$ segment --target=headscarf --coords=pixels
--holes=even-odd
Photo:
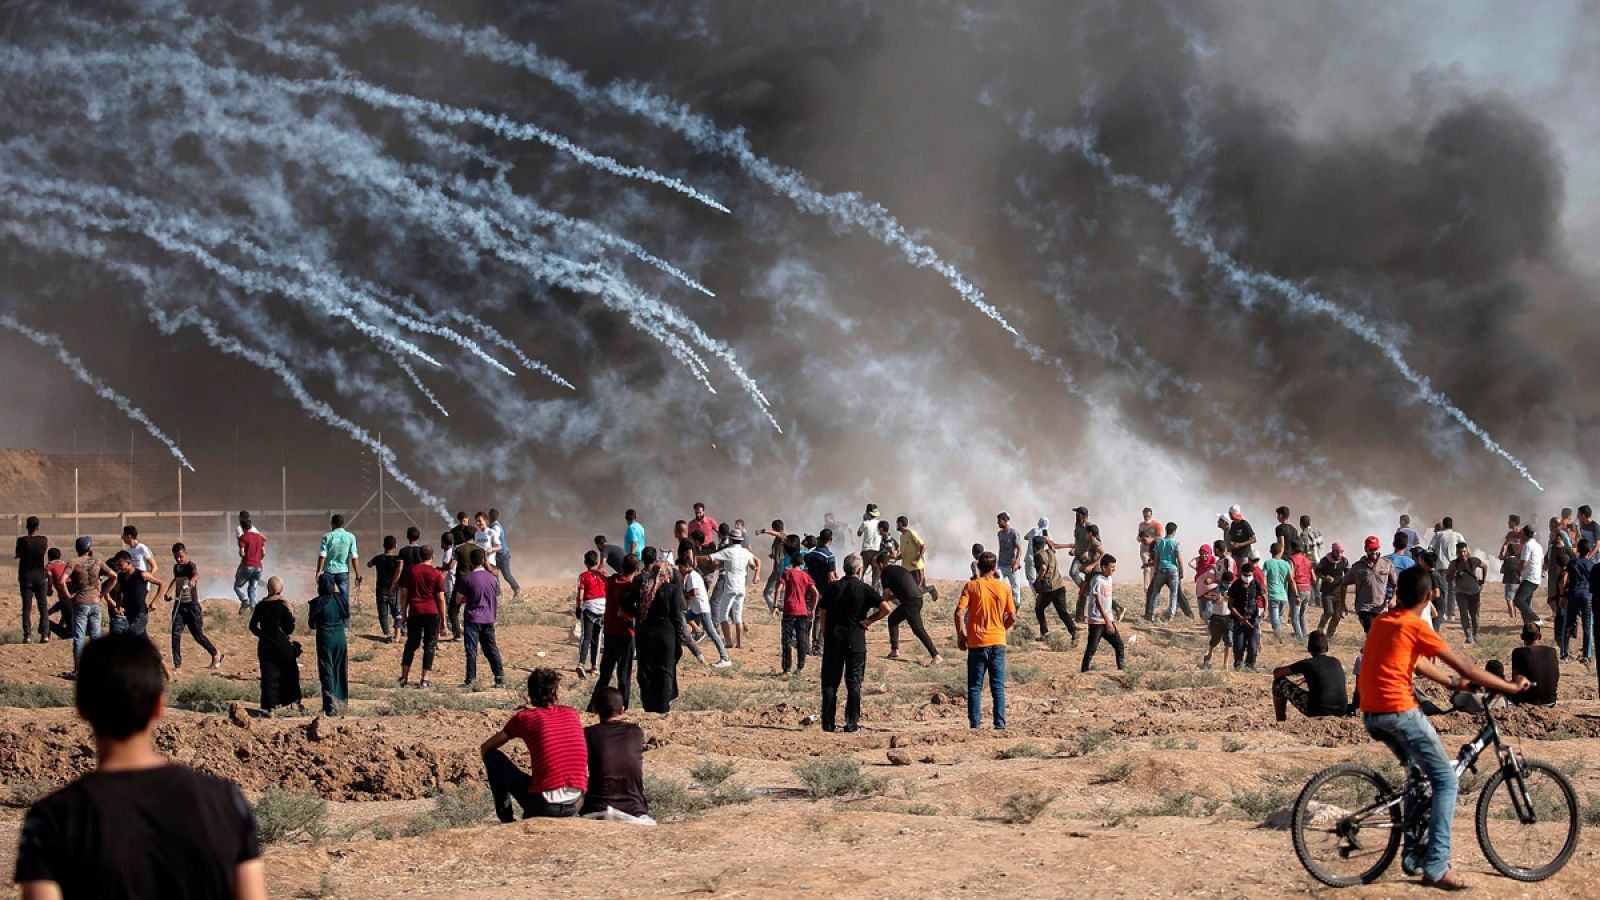
[[[1196,577],[1202,575],[1211,569],[1215,564],[1215,558],[1209,545],[1201,544],[1198,554],[1198,562],[1196,568]]]
[[[662,559],[658,559],[652,568],[645,572],[641,580],[641,588],[638,620],[642,621],[647,617],[648,611],[659,589],[671,580],[671,573],[674,567]]]

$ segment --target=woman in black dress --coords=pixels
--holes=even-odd
[[[295,647],[289,636],[294,630],[295,620],[291,609],[282,596],[283,583],[281,578],[274,576],[268,580],[268,594],[254,609],[249,625],[250,632],[258,637],[257,654],[261,677],[261,709],[268,712],[280,706],[300,706],[302,698]]]
[[[658,548],[646,547],[640,557],[646,569],[641,577],[640,611],[636,628],[636,663],[641,702],[645,712],[669,713],[671,701],[678,695],[677,666],[684,644],[689,641],[683,619],[684,605],[682,592],[672,564],[660,559]]]

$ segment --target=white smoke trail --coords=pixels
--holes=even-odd
[[[1522,461],[1505,449],[1432,384],[1428,377],[1416,371],[1375,325],[1364,316],[1277,275],[1249,268],[1216,245],[1214,238],[1195,222],[1193,204],[1179,195],[1170,185],[1150,183],[1136,176],[1117,172],[1110,157],[1097,149],[1093,135],[1084,129],[1060,128],[1037,130],[1026,116],[1018,129],[1024,138],[1035,140],[1051,152],[1074,151],[1093,167],[1100,170],[1114,186],[1142,194],[1159,204],[1170,220],[1174,236],[1185,245],[1197,251],[1243,292],[1264,288],[1284,298],[1297,311],[1327,317],[1380,352],[1403,377],[1416,388],[1424,400],[1447,415],[1480,440],[1484,447],[1510,464],[1525,479],[1543,492],[1543,487]]]
[[[620,176],[639,180],[665,187],[721,212],[730,213],[730,209],[709,195],[679,180],[645,167],[625,164],[610,157],[593,153],[567,138],[531,124],[515,121],[505,116],[468,107],[458,107],[390,90],[357,77],[335,63],[335,76],[331,78],[290,79],[273,76],[258,76],[263,81],[290,94],[337,94],[356,99],[375,107],[392,109],[448,125],[477,125],[510,140],[541,143],[566,154],[588,166]],[[326,64],[329,58],[319,50],[266,36],[249,34],[235,30],[236,35],[259,45],[271,53],[285,58]]]
[[[409,379],[417,390],[442,414],[448,418],[450,414],[429,388],[424,384],[415,369],[402,357],[396,356],[393,361]]]
[[[381,303],[352,285],[350,279],[320,269],[302,257],[278,254],[227,230],[197,223],[188,213],[174,214],[146,198],[132,195],[108,186],[83,182],[72,182],[35,174],[19,177],[14,167],[10,172],[0,173],[0,184],[11,184],[35,193],[53,194],[64,200],[76,199],[92,205],[112,205],[131,215],[171,228],[178,234],[201,242],[213,248],[224,244],[233,247],[260,265],[292,270],[302,276],[314,287],[320,287],[342,296],[371,313],[381,315],[411,331],[441,337],[477,356],[505,375],[514,376],[514,372],[482,349],[479,345],[453,330],[432,324],[420,309],[411,316],[401,315],[395,309],[396,304]]]
[[[244,359],[280,379],[294,399],[313,419],[336,428],[374,452],[385,471],[448,522],[452,520],[443,501],[398,467],[395,454],[366,431],[311,394],[293,371],[289,362],[276,354],[256,350],[223,333],[216,322],[189,308],[175,312],[162,308],[155,300],[156,282],[148,270],[139,265],[110,258],[109,249],[91,241],[52,241],[42,230],[20,222],[0,219],[0,231],[24,244],[46,250],[77,256],[116,272],[121,272],[140,284],[144,292],[143,301],[152,323],[165,335],[174,334],[182,325],[196,327],[215,350]],[[110,399],[162,441],[186,467],[194,470],[175,445],[136,409],[117,393],[96,379],[87,382],[106,398]],[[56,348],[59,355],[82,380],[88,376],[74,357],[64,356],[57,339],[54,344],[40,344]],[[49,341],[55,338],[21,326],[20,332],[39,343],[36,333]],[[16,320],[7,313],[0,313],[0,325],[12,328]]]
[[[681,136],[702,151],[730,157],[753,179],[810,213],[824,216],[839,225],[858,228],[896,251],[913,267],[929,269],[941,275],[962,298],[1019,340],[1021,336],[979,288],[929,246],[917,240],[886,208],[855,193],[825,195],[813,187],[801,172],[775,164],[756,154],[741,130],[725,130],[690,109],[639,84],[615,81],[600,89],[589,85],[585,77],[562,61],[543,55],[536,46],[519,44],[492,28],[470,30],[458,25],[449,25],[410,7],[390,6],[352,17],[352,22],[361,29],[379,23],[405,26],[430,39],[460,48],[474,55],[524,70],[551,83],[590,108],[606,108],[639,117]],[[344,35],[325,29],[318,34],[337,41]],[[1030,357],[1039,358],[1027,346]]]
[[[189,326],[196,328],[215,349],[226,354],[242,358],[277,376],[294,398],[313,419],[337,428],[373,452],[387,473],[435,511],[445,521],[451,521],[450,514],[443,501],[424,488],[397,466],[395,453],[374,438],[369,432],[339,414],[325,402],[314,397],[293,372],[288,362],[277,355],[253,349],[223,333],[214,321],[192,310],[186,310],[164,316],[152,309],[152,318],[163,333],[172,334],[178,327]]]
[[[147,415],[125,396],[88,371],[81,359],[70,353],[58,336],[35,329],[21,323],[9,312],[0,313],[0,325],[26,338],[39,347],[52,351],[60,363],[79,381],[86,385],[98,396],[114,405],[129,418],[144,427],[147,432],[165,446],[185,469],[195,470],[176,443],[149,419]]]
[[[374,339],[409,353],[437,367],[442,367],[439,362],[416,345],[381,330],[358,316],[348,307],[330,302],[317,293],[280,277],[266,273],[246,271],[221,260],[202,247],[179,239],[154,224],[139,221],[137,217],[119,219],[93,214],[74,204],[41,197],[28,197],[12,193],[3,198],[12,208],[30,215],[63,215],[80,228],[105,231],[126,231],[141,234],[169,252],[186,256],[249,293],[275,293],[299,300],[350,323],[356,330]],[[11,187],[16,188],[20,183],[12,182]]]

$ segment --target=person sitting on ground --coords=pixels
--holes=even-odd
[[[523,817],[571,817],[578,813],[588,786],[588,765],[587,748],[578,710],[558,703],[561,673],[547,667],[531,671],[528,681],[528,706],[521,708],[504,727],[489,737],[480,748],[497,817],[503,824],[515,821],[513,800],[523,809]],[[523,739],[530,757],[530,771],[525,773],[500,749],[513,738]],[[607,692],[603,689],[595,693],[597,697]],[[613,690],[622,702],[622,692]]]
[[[1408,834],[1403,848],[1402,869],[1409,875],[1421,874],[1424,884],[1458,891],[1468,884],[1450,868],[1451,835],[1459,781],[1452,760],[1418,703],[1413,680],[1417,674],[1455,690],[1472,683],[1513,696],[1528,687],[1528,679],[1519,677],[1510,682],[1492,675],[1456,653],[1441,637],[1418,618],[1429,602],[1432,589],[1431,577],[1421,569],[1408,569],[1398,576],[1394,609],[1377,615],[1370,624],[1358,675],[1359,701],[1366,730],[1398,757],[1403,767],[1416,766],[1430,782],[1432,814],[1426,839],[1419,846]],[[1428,660],[1433,657],[1461,674],[1454,675]]]
[[[168,761],[155,748],[152,729],[165,710],[165,676],[159,652],[145,636],[122,632],[89,643],[82,651],[75,694],[76,711],[90,724],[95,739],[96,769],[34,804],[23,820],[14,876],[24,898],[204,897],[266,898],[267,890],[256,825],[251,809],[235,784]]]
[[[1538,625],[1530,623],[1522,628],[1521,636],[1524,646],[1514,649],[1511,654],[1511,665],[1513,680],[1519,676],[1527,678],[1533,684],[1529,689],[1510,698],[1513,702],[1526,705],[1553,706],[1556,701],[1560,671],[1556,648],[1540,644],[1541,631]]]
[[[585,816],[603,817],[609,808],[636,817],[648,817],[648,806],[643,787],[643,760],[644,736],[641,727],[623,719],[625,711],[620,690],[607,687],[596,699],[595,708],[600,721],[583,729],[587,752],[588,790],[580,813]]]
[[[1307,650],[1311,656],[1286,666],[1274,668],[1273,697],[1276,720],[1282,722],[1286,720],[1287,706],[1292,706],[1308,717],[1344,716],[1350,713],[1344,670],[1338,659],[1328,655],[1329,646],[1326,635],[1320,631],[1313,631],[1308,638]],[[1294,679],[1295,675],[1304,678],[1304,685]]]

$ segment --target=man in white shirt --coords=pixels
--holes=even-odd
[[[722,632],[724,646],[742,647],[742,639],[745,629],[742,613],[747,590],[747,578],[759,578],[761,561],[744,546],[746,534],[741,528],[730,530],[728,546],[709,556],[720,572],[711,604],[712,619]]]
[[[856,533],[864,570],[872,573],[873,589],[882,590],[874,564],[880,547],[879,516],[879,508],[876,504],[868,503],[862,521]]]
[[[1428,547],[1435,555],[1440,567],[1448,567],[1450,561],[1456,558],[1456,544],[1465,542],[1464,538],[1453,529],[1453,517],[1445,516],[1440,523],[1440,528],[1433,533]],[[1443,607],[1443,620],[1454,621],[1456,617],[1456,604],[1452,580],[1445,579],[1441,600]]]
[[[132,525],[128,525],[123,528],[122,539],[127,552],[134,564],[136,571],[142,572],[153,573],[155,568],[154,557],[148,546],[138,540],[138,529]]]
[[[1524,624],[1543,624],[1532,610],[1531,602],[1542,582],[1542,575],[1544,567],[1545,551],[1536,538],[1536,532],[1532,525],[1525,525],[1522,530],[1523,544],[1519,557],[1520,575],[1513,604],[1521,614]]]
[[[699,622],[705,635],[710,637],[719,654],[719,662],[713,667],[724,668],[732,665],[727,653],[726,648],[713,623],[704,579],[686,554],[686,562],[679,567],[683,593],[685,597],[685,607],[690,619]]]
[[[491,508],[488,512],[488,529],[494,533],[494,545],[499,549],[488,557],[489,561],[512,589],[513,600],[520,599],[520,585],[512,574],[511,567],[510,551],[506,542],[505,531],[498,508]]]

